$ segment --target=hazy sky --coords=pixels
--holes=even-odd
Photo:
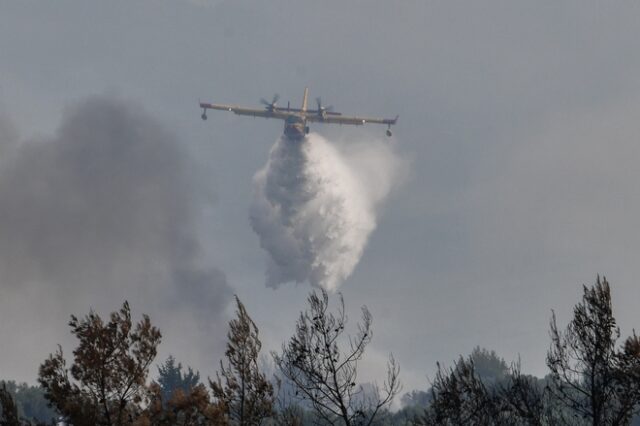
[[[605,274],[612,285],[615,312],[625,334],[638,325],[640,233],[640,119],[640,6],[635,2],[558,2],[292,1],[153,0],[96,2],[11,0],[0,2],[0,330],[0,377],[34,381],[39,363],[62,342],[70,353],[67,318],[93,307],[103,313],[116,310],[125,298],[131,300],[134,313],[149,312],[165,333],[162,350],[212,376],[222,352],[232,293],[237,293],[260,328],[265,349],[277,349],[290,334],[310,288],[307,284],[265,287],[266,256],[248,220],[255,172],[265,165],[270,148],[282,132],[282,123],[211,112],[207,122],[200,121],[197,100],[252,105],[276,92],[297,106],[305,86],[344,113],[401,117],[391,143],[406,167],[406,179],[390,192],[361,261],[341,288],[354,324],[363,303],[373,314],[374,339],[367,357],[365,378],[373,377],[391,350],[401,365],[405,390],[425,388],[438,360],[447,362],[481,344],[509,360],[521,358],[523,371],[544,375],[551,309],[564,325],[581,293],[581,285],[594,283],[597,273]],[[344,148],[354,141],[383,140],[383,129],[316,126],[311,128]],[[176,290],[175,282],[191,283]]]

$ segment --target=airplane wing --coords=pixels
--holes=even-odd
[[[297,108],[286,108],[278,107],[275,109],[281,112],[304,112],[306,116],[307,115],[320,115],[324,112],[323,111],[315,110],[304,110]],[[324,114],[327,115],[331,115],[338,116],[342,115],[342,113],[333,111],[326,111],[325,109]]]
[[[327,115],[323,116],[319,115],[306,115],[307,121],[326,123],[350,125],[363,125],[369,123],[385,124],[389,125],[395,125],[398,119],[398,115],[394,119],[363,117],[335,115]]]
[[[276,109],[272,111],[262,108],[250,108],[242,107],[231,105],[220,104],[200,103],[200,107],[205,111],[208,109],[219,110],[232,112],[238,115],[243,115],[248,116],[270,118],[275,118],[282,119],[286,118],[286,114],[283,113]]]

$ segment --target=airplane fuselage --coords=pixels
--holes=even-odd
[[[284,129],[284,135],[288,138],[292,140],[302,140],[306,135],[310,131],[306,124],[304,117],[292,114],[288,116],[285,120]]]

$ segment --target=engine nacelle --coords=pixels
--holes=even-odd
[[[393,136],[392,135],[392,131],[389,129],[386,130],[386,135],[389,137]]]
[[[202,120],[207,120],[207,116],[205,112],[203,112],[203,114],[201,116]]]

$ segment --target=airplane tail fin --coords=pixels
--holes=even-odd
[[[307,110],[308,92],[308,87],[305,87],[303,99],[301,111],[302,110],[303,112]]]

